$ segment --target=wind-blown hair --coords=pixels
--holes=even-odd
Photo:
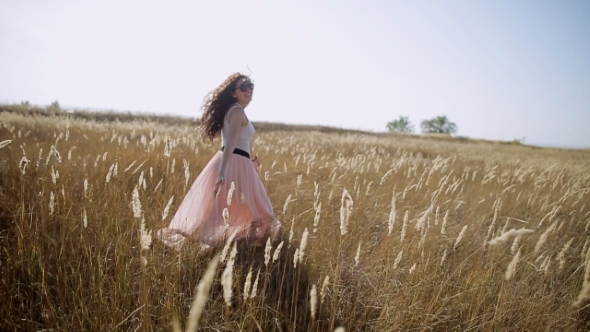
[[[240,73],[233,73],[220,85],[215,89],[206,95],[203,101],[201,108],[203,110],[203,114],[198,123],[198,127],[202,132],[203,136],[211,141],[220,134],[226,112],[232,104],[236,102],[236,98],[232,96],[232,92],[235,90],[240,79],[245,79],[246,81],[250,81],[249,77]]]

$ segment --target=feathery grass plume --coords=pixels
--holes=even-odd
[[[511,247],[511,254],[513,254],[514,255],[519,248],[519,241],[520,237],[516,236],[518,237],[515,237]]]
[[[326,295],[327,288],[329,284],[330,277],[328,276],[327,275],[324,279],[320,292],[320,303],[323,303]]]
[[[346,235],[348,232],[348,225],[350,216],[352,213],[353,206],[353,202],[352,198],[346,189],[344,189],[342,195],[341,201],[340,216],[340,225],[341,235]]]
[[[291,222],[291,225],[288,240],[288,248],[290,248],[294,237],[294,217]]]
[[[249,298],[252,279],[252,266],[250,266],[248,274],[247,274],[244,286],[244,290],[243,297],[244,301],[245,301]]]
[[[373,182],[374,181],[370,181],[367,185],[365,193],[365,196],[371,195],[369,193],[371,185]]]
[[[423,230],[425,226],[426,220],[431,211],[432,211],[433,207],[431,204],[428,209],[424,212],[423,213],[416,223],[415,228],[419,231],[423,231]]]
[[[391,236],[396,217],[396,208],[395,204],[396,196],[395,188],[393,191],[391,203],[391,209],[389,214],[388,225],[388,236]]]
[[[315,319],[315,315],[317,306],[317,289],[316,284],[313,284],[311,289],[310,292],[310,308],[311,318],[314,319]]]
[[[302,182],[302,174],[298,174],[300,175],[297,175],[296,184],[296,188],[299,188]]]
[[[59,152],[55,147],[56,146],[51,146],[50,151],[50,152],[47,157],[46,162],[46,166],[48,166],[49,160],[53,155],[58,162],[59,163],[61,163],[62,159]]]
[[[400,235],[400,242],[403,242],[406,235],[407,223],[408,225],[409,217],[409,212],[407,209],[404,215],[404,218]]]
[[[5,147],[12,143],[12,140],[5,140],[1,142],[0,143],[0,149]]]
[[[149,170],[150,178],[153,178],[153,167],[150,166]]]
[[[415,270],[417,266],[417,263],[414,263],[409,270],[409,274],[413,274],[413,273]]]
[[[162,213],[162,221],[165,221],[169,213],[169,211],[173,202],[174,195],[172,195],[172,196],[169,200]]]
[[[134,175],[140,170],[147,161],[147,159],[143,161],[140,165],[136,167],[134,171],[133,170],[131,174]]]
[[[227,205],[228,207],[231,206],[232,202],[233,194],[235,190],[235,185],[234,181],[232,181],[229,189],[227,195]]]
[[[383,183],[387,178],[393,171],[394,169],[392,168],[388,170],[382,177],[380,181],[380,185],[383,185]]]
[[[82,211],[82,215],[83,227],[86,228],[87,228],[87,215],[86,210],[84,207]]]
[[[190,162],[189,162],[184,159],[183,160],[184,168],[185,182],[185,186],[189,186],[188,185],[190,178],[191,173],[190,172]]]
[[[442,267],[446,258],[447,254],[447,249],[445,249],[443,253],[441,258],[440,265]]]
[[[454,244],[453,249],[454,250],[456,250],[461,240],[464,236],[465,233],[468,226],[469,225],[465,225],[462,229],[457,238]]]
[[[223,289],[224,300],[227,307],[231,307],[231,302],[233,283],[233,268],[237,251],[237,245],[235,241],[232,247],[232,251],[230,252],[230,256],[226,264],[226,267],[223,272],[221,282]]]
[[[306,247],[309,233],[308,230],[308,228],[306,227],[303,232],[298,252],[299,256],[299,262],[302,263],[305,252]]]
[[[26,173],[26,169],[28,165],[30,162],[31,161],[27,159],[26,156],[23,156],[19,163],[19,169],[22,175],[25,175]]]
[[[298,247],[295,251],[293,259],[293,267],[296,268],[297,266],[298,261],[299,263],[299,249]]]
[[[574,302],[573,305],[574,307],[578,307],[585,303],[589,298],[590,300],[590,283],[584,283],[584,284],[578,296]]]
[[[321,208],[322,204],[320,201],[315,211],[313,226],[314,227],[313,232],[315,233],[319,224],[321,212]]]
[[[590,236],[587,236],[582,249],[580,255],[581,253],[581,259],[584,261],[587,250],[590,238]]]
[[[170,166],[170,173],[174,173],[174,168],[176,168],[176,158],[172,158],[172,166]]]
[[[110,167],[107,174],[105,179],[105,183],[109,183],[111,179],[113,171],[115,164],[114,162]]]
[[[507,281],[511,280],[515,272],[516,268],[516,266],[520,258],[521,253],[519,249],[516,254],[513,257],[507,268],[505,275],[505,280]]]
[[[539,268],[540,272],[544,272],[545,275],[547,275],[549,270],[549,268],[551,261],[551,257],[550,255],[546,257],[545,258],[545,259]]]
[[[140,228],[140,238],[141,250],[149,250],[152,240],[152,232],[151,230],[147,230],[145,223],[145,219],[142,215],[141,219]]]
[[[287,212],[288,206],[291,201],[291,194],[289,194],[284,204],[283,209],[283,216],[285,216]]]
[[[124,170],[124,174],[125,173],[128,171],[136,164],[137,160],[135,160]]]
[[[489,241],[488,244],[491,246],[507,243],[512,236],[520,237],[524,235],[533,233],[535,231],[530,229],[520,228],[522,229],[509,229],[511,230],[505,232],[499,236]]]
[[[234,239],[237,234],[237,230],[233,231],[226,241],[226,244],[225,244],[220,256],[220,258],[221,262],[225,262],[225,260]]]
[[[36,163],[36,169],[38,169],[41,161],[42,159],[42,155],[43,149],[41,148],[40,147],[38,159]]]
[[[447,210],[443,218],[443,221],[441,227],[441,234],[444,235],[446,234],[446,228],[448,220],[449,210]]]
[[[141,218],[142,214],[142,212],[141,201],[140,201],[138,188],[136,185],[132,194],[132,206],[134,218]]]
[[[400,262],[401,262],[403,255],[403,250],[401,250],[398,254],[394,262],[393,269],[397,269],[398,267]]]
[[[438,205],[435,212],[435,220],[434,222],[435,226],[438,226],[439,222],[439,212],[440,208]]]
[[[88,178],[85,178],[83,184],[84,191],[84,195],[87,195],[88,193]]]
[[[570,247],[573,242],[574,238],[572,237],[564,246],[557,256],[556,259],[559,260],[559,268],[557,269],[562,270],[564,267],[566,262],[565,259],[566,254]]]
[[[271,258],[271,252],[272,248],[271,239],[269,236],[266,242],[264,257],[264,263],[267,268]]]
[[[250,297],[251,299],[256,297],[257,293],[258,286],[260,273],[260,269],[259,271],[258,269],[256,277],[251,289]]]
[[[534,251],[536,253],[540,250],[544,243],[545,243],[548,236],[555,228],[557,224],[557,221],[556,221],[549,227],[548,227],[546,231],[542,233],[537,242],[535,246]]]
[[[168,134],[165,139],[164,154],[165,157],[169,158],[171,155],[172,143]]]
[[[200,318],[204,307],[209,298],[209,294],[214,278],[220,258],[219,254],[216,254],[210,262],[206,270],[197,287],[196,295],[191,305],[187,325],[186,331],[192,332],[197,330]]]
[[[59,178],[59,172],[56,172],[53,166],[52,166],[51,170],[52,184],[53,182],[54,186]]]
[[[107,155],[108,155],[108,151],[107,151],[103,154],[102,159],[103,162],[106,161]]]
[[[359,242],[356,253],[354,260],[355,260],[355,266],[358,266],[360,259],[361,245],[362,241],[359,241]]]
[[[50,215],[52,215],[54,214],[55,206],[55,196],[52,190],[50,193],[50,199],[49,203]]]
[[[272,263],[273,263],[279,259],[279,256],[282,248],[284,244],[284,240],[283,242],[282,240],[276,248],[273,255],[272,259]]]
[[[227,207],[226,206],[223,210],[222,214],[224,222],[224,223],[227,227],[229,224],[229,211]]]
[[[138,186],[142,186],[144,178],[144,172],[143,170],[140,174],[138,181]]]
[[[163,180],[162,178],[157,184],[155,188],[154,187],[154,192],[155,192],[161,187]]]

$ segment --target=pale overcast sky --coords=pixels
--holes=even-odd
[[[175,114],[196,117],[204,95],[234,71],[251,72],[256,86],[253,101],[246,111],[252,120],[302,124],[316,124],[384,132],[386,122],[407,115],[418,129],[421,120],[444,114],[459,126],[458,135],[476,138],[509,140],[525,138],[526,143],[570,147],[590,147],[590,1],[501,0],[485,1],[360,1],[339,0],[291,1],[34,1],[3,0],[0,4],[0,103],[18,103],[27,100],[33,104],[46,105],[56,100],[64,107],[88,108]]]

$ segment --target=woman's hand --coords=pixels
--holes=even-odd
[[[259,159],[257,155],[252,161],[255,168],[257,172],[259,171],[260,167],[261,164]]]
[[[214,186],[214,197],[217,197],[219,193],[221,185],[225,182],[224,176],[218,176]]]

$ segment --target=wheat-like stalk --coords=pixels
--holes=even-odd
[[[388,235],[391,236],[395,222],[396,216],[396,205],[395,207],[396,195],[395,191],[394,189],[392,196],[391,205],[391,209],[389,214],[388,225]]]
[[[252,280],[252,266],[250,266],[248,274],[247,274],[244,286],[244,290],[243,297],[244,301],[248,299],[250,295],[251,284]]]
[[[12,140],[3,140],[5,141],[1,141],[0,144],[0,149],[5,147],[12,143]]]
[[[279,259],[279,256],[282,248],[284,244],[284,241],[281,241],[277,246],[275,250],[273,255],[272,260],[273,263]]]
[[[505,275],[505,280],[509,281],[510,280],[511,280],[514,275],[518,261],[519,261],[521,253],[519,249],[516,254],[513,257],[507,268]]]
[[[221,282],[223,289],[223,295],[226,307],[231,307],[231,303],[233,283],[233,268],[235,260],[235,257],[237,253],[237,247],[236,242],[233,242],[232,252],[231,250],[230,256],[226,264],[226,267],[223,272]]]
[[[402,259],[403,255],[403,250],[401,250],[398,254],[394,262],[393,269],[397,269]]]
[[[455,251],[464,236],[465,233],[467,229],[468,225],[464,225],[457,238],[453,246],[453,248]]]
[[[341,201],[340,216],[340,225],[341,235],[346,235],[348,232],[348,225],[350,216],[352,213],[353,206],[353,202],[352,198],[346,189],[344,189],[342,195]]]
[[[535,231],[530,229],[520,228],[522,229],[511,229],[505,232],[487,243],[491,246],[497,245],[508,242],[509,239],[514,236],[518,238],[524,235],[533,233]]]
[[[201,280],[197,286],[197,293],[191,305],[190,311],[188,319],[186,332],[192,332],[197,330],[202,311],[205,305],[208,300],[209,294],[217,268],[218,264],[220,260],[219,254],[216,254],[210,262]]]

